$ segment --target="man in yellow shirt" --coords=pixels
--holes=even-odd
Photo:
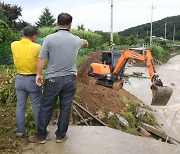
[[[38,122],[38,118],[39,106],[42,95],[42,91],[41,87],[37,86],[35,81],[36,75],[36,65],[41,46],[38,44],[34,43],[37,37],[38,32],[36,28],[32,26],[27,26],[23,29],[23,33],[24,37],[19,41],[15,41],[11,44],[11,48],[13,56],[14,62],[17,72],[17,74],[15,84],[17,98],[16,115],[16,121],[17,127],[16,132],[16,136],[20,137],[24,135],[26,131],[25,124],[25,116],[26,106],[28,95],[30,96],[30,100],[31,100],[34,113],[34,117],[36,126],[37,127]]]

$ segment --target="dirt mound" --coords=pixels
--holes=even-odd
[[[78,97],[76,97],[76,101],[77,101],[83,106],[91,112],[95,114],[96,112],[100,110],[104,110],[113,112],[118,113],[122,111],[125,106],[124,105],[120,100],[120,96],[124,95],[125,96],[129,99],[135,100],[139,102],[141,100],[139,100],[128,92],[123,89],[119,89],[117,84],[116,86],[116,83],[113,89],[104,87],[99,85],[97,85],[95,84],[96,80],[93,78],[88,76],[87,73],[90,63],[95,62],[99,62],[99,57],[100,59],[101,52],[96,52],[89,55],[88,56],[82,65],[79,67],[78,72],[78,77],[77,79],[78,83],[78,87],[80,88],[78,93]]]

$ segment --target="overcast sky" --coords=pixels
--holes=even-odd
[[[22,7],[22,19],[32,24],[38,21],[39,16],[42,14],[44,7],[48,7],[56,19],[59,13],[64,12],[70,13],[73,17],[73,22],[72,24],[73,28],[77,28],[77,25],[84,24],[86,30],[88,29],[95,30],[110,31],[110,1],[112,0],[0,0],[3,2],[11,4],[16,4]],[[151,22],[152,3],[154,7],[153,12],[153,21],[156,21],[166,17],[180,15],[180,0],[113,0],[114,2],[113,28],[115,32],[124,30],[128,28],[147,23]]]

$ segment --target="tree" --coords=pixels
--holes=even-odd
[[[5,21],[3,22],[7,22],[7,18],[5,16],[1,7],[0,8],[0,20]]]
[[[22,8],[17,5],[5,4],[4,2],[0,2],[0,7],[2,10],[4,15],[6,16],[8,25],[12,28],[15,28],[16,26],[16,20],[21,16],[22,16],[21,14]]]
[[[49,9],[50,8],[45,8],[42,14],[39,18],[39,21],[35,23],[38,27],[50,27],[55,26],[55,20],[56,20],[51,13]]]
[[[101,35],[103,39],[103,43],[108,42],[106,43],[110,43],[110,33],[108,32],[98,31],[96,31],[94,32]]]
[[[77,30],[81,30],[85,31],[85,29],[84,24],[80,24],[82,25],[77,25]]]
[[[16,33],[10,28],[8,24],[7,24],[3,21],[0,18],[0,65],[3,64],[9,64],[13,62],[11,57],[11,53],[10,44],[13,42],[11,41],[18,40],[19,40],[20,36],[20,35]]]
[[[148,36],[147,35],[144,39],[145,44],[146,43],[150,43],[150,37]]]
[[[25,20],[19,20],[21,21],[17,22],[15,27],[17,30],[21,30],[26,26],[31,25],[31,24],[24,21]]]

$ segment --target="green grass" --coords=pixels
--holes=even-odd
[[[16,75],[15,71],[14,66],[8,66],[1,66],[1,71],[0,78],[4,79],[3,80],[2,84],[1,82],[0,95],[0,126],[3,126],[1,127],[0,128],[0,152],[1,154],[1,149],[2,147],[6,147],[7,150],[4,151],[7,152],[8,150],[12,151],[10,150],[14,151],[16,149],[12,149],[19,146],[21,142],[20,140],[16,138],[15,133],[14,131],[16,127],[15,114],[16,102],[15,85],[15,79]],[[26,127],[28,128],[27,137],[35,132],[35,127],[33,113],[32,106],[29,100],[28,100],[27,104],[26,113]]]
[[[158,124],[157,123],[157,122],[154,115],[151,113],[146,112],[145,114],[140,114],[142,115],[137,118],[136,115],[141,112],[139,110],[139,105],[132,100],[131,100],[126,97],[122,95],[120,96],[119,97],[120,101],[123,105],[124,103],[124,110],[119,114],[123,117],[129,122],[129,126],[131,127],[127,128],[122,128],[121,130],[128,133],[135,134],[137,131],[137,126],[141,126],[142,123],[146,123],[153,126]],[[113,122],[111,121],[111,123],[114,128],[118,128],[118,124],[115,124],[115,122],[120,123],[117,121],[115,121],[113,117],[113,119],[110,119],[114,121]]]
[[[27,131],[26,137],[27,136],[33,135],[36,131],[35,122],[33,112],[32,103],[31,103],[29,98],[28,98],[26,110],[26,115],[25,113],[26,119],[26,127],[28,128]]]
[[[110,117],[107,121],[108,126],[112,128],[119,129],[120,129],[121,131],[122,127],[120,124],[118,119],[116,115],[114,115]]]
[[[124,132],[131,134],[136,134],[137,132],[137,128],[126,128],[128,129],[124,130]]]
[[[157,125],[157,122],[154,115],[151,113],[147,113],[147,111],[143,117],[141,117],[142,122],[146,123],[150,125]]]
[[[134,116],[139,112],[138,104],[137,104],[132,100],[131,100],[124,96],[119,96],[120,101],[126,106],[126,110],[127,112],[131,112]]]
[[[81,56],[82,55],[78,55],[76,65],[78,68],[83,61],[84,61],[85,57],[85,55]]]
[[[0,65],[0,74],[2,74],[3,70],[3,65]]]
[[[136,118],[135,117],[132,113],[131,111],[129,112],[122,112],[121,115],[123,117],[128,121],[131,128],[134,128],[136,126],[137,122]]]

